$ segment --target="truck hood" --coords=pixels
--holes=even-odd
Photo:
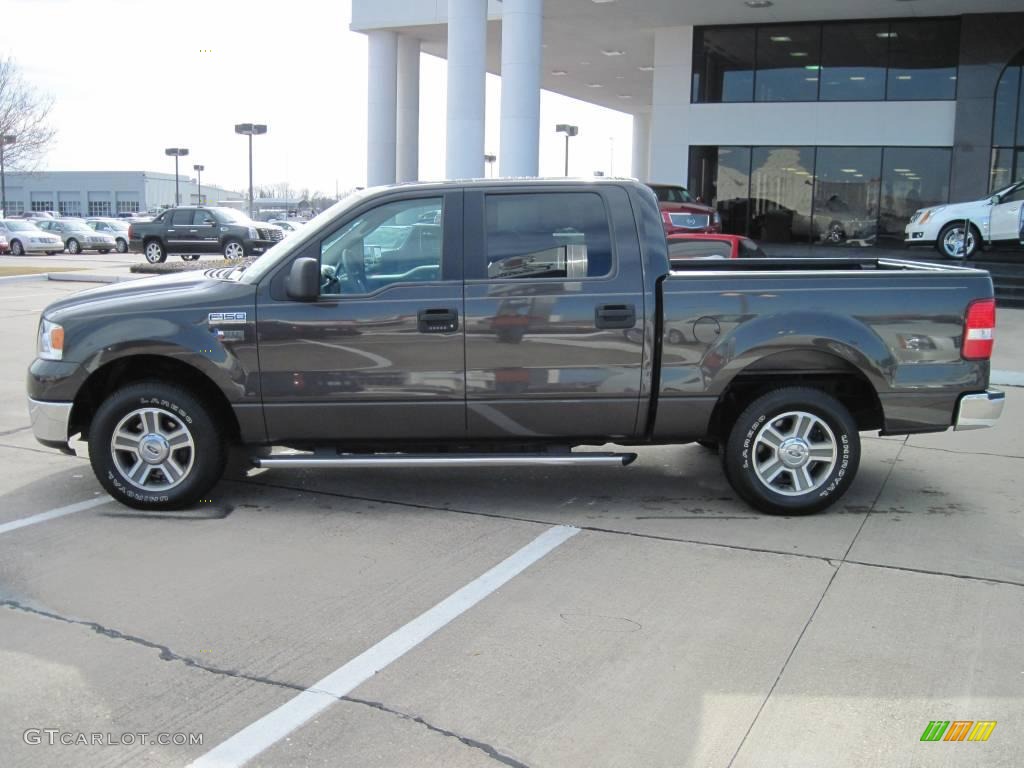
[[[702,215],[709,215],[714,213],[714,209],[709,206],[698,203],[683,203],[661,202],[658,207],[663,211],[674,213],[688,213]]]
[[[225,278],[231,270],[191,270],[181,273],[148,277],[88,289],[51,303],[43,312],[44,317],[59,322],[64,316],[95,311],[106,314],[114,310],[126,313],[137,311],[146,307],[165,308],[176,305],[186,306],[204,302],[211,304],[211,309],[216,309],[218,289],[227,285],[234,286],[245,285]]]

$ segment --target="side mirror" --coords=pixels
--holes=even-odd
[[[286,291],[289,298],[299,301],[313,301],[319,297],[321,272],[318,260],[310,257],[297,258],[292,265],[286,283]]]

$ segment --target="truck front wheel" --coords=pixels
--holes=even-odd
[[[810,514],[825,509],[845,493],[853,481],[859,465],[860,443],[856,423],[846,408],[834,398],[816,388],[790,387],[770,392],[759,398],[743,411],[732,427],[722,457],[726,474],[734,490],[756,509],[769,514],[794,515]]]
[[[234,261],[239,260],[245,257],[245,250],[241,242],[235,239],[231,239],[226,241],[223,248],[223,253],[225,258],[230,261]]]
[[[161,242],[157,240],[152,240],[146,243],[144,250],[146,261],[152,264],[163,263],[166,259],[166,252]]]
[[[101,485],[118,501],[134,508],[163,510],[187,507],[206,495],[222,476],[227,454],[224,437],[212,409],[200,399],[184,389],[154,381],[146,381],[128,386],[115,392],[103,402],[96,413],[89,430],[89,449],[92,468]]]

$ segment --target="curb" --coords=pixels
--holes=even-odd
[[[91,283],[110,284],[130,281],[139,279],[144,276],[109,275],[67,272],[69,273],[53,272],[55,273],[45,273],[45,277],[50,281],[67,282],[84,282]]]
[[[39,280],[48,280],[50,273],[35,273],[33,274],[8,276],[0,277],[0,283],[13,282],[23,282]]]

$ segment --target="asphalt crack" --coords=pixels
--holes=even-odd
[[[379,702],[361,699],[355,697],[345,696],[341,700],[366,706],[418,724],[426,728],[430,731],[457,740],[466,746],[484,752],[490,759],[513,768],[530,768],[527,765],[499,751],[491,745],[436,726],[428,722],[419,716],[406,713],[389,707]]]
[[[160,660],[180,664],[212,674],[285,689],[299,693],[307,692],[328,696],[335,700],[362,705],[420,725],[432,732],[458,741],[468,747],[482,752],[496,762],[515,768],[530,768],[525,764],[518,761],[489,744],[437,726],[419,716],[391,708],[383,703],[350,696],[340,696],[329,691],[265,677],[203,663],[174,651],[168,646],[114,629],[93,621],[72,618],[34,607],[12,599],[2,599],[0,605],[9,609],[75,626],[84,627],[103,637],[127,642],[152,650],[158,651]]]

